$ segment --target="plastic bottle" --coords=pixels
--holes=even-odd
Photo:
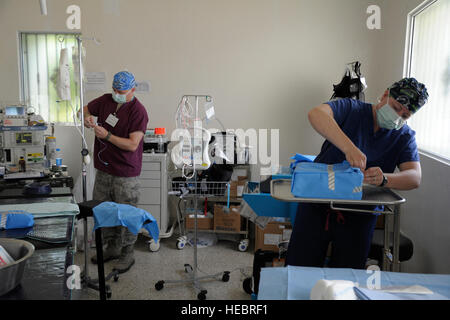
[[[60,167],[62,164],[62,159],[61,150],[58,148],[56,148],[56,151],[55,164]]]
[[[48,169],[49,167],[49,160],[48,162],[47,157],[45,154],[43,158],[43,163],[44,169]]]
[[[157,153],[164,153],[164,146],[163,137],[160,135],[158,135],[158,142]]]
[[[163,137],[165,134],[165,128],[155,128],[155,133],[157,136],[157,153],[165,153],[165,147]]]
[[[46,149],[46,153],[47,159],[50,163],[50,166],[54,164],[55,164],[56,154],[56,138],[54,137],[46,137],[46,143],[45,141]]]

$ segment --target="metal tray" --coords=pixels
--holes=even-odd
[[[405,199],[390,189],[368,185],[363,185],[363,196],[361,200],[330,199],[314,198],[301,198],[293,196],[291,192],[291,179],[277,179],[271,181],[271,196],[278,200],[290,202],[317,203],[345,204],[364,205],[397,205],[406,202]]]

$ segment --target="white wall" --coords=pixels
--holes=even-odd
[[[346,62],[360,60],[368,73],[369,97],[377,96],[379,90],[370,85],[376,80],[368,72],[373,69],[374,53],[379,32],[366,29],[366,9],[370,0],[322,0],[316,1],[280,0],[178,0],[158,1],[140,0],[114,1],[48,0],[48,16],[40,16],[38,1],[4,0],[0,4],[1,37],[4,44],[1,54],[0,68],[5,71],[0,80],[0,93],[4,99],[14,100],[19,97],[17,50],[17,31],[67,31],[65,21],[68,16],[64,11],[70,3],[80,5],[82,12],[82,31],[85,36],[95,36],[102,41],[101,47],[86,41],[87,57],[87,71],[106,71],[108,85],[114,73],[124,68],[134,73],[137,79],[151,81],[152,93],[138,96],[148,109],[150,117],[149,127],[166,126],[169,132],[174,128],[174,113],[182,94],[203,93],[210,94],[215,98],[217,115],[227,128],[280,128],[280,161],[286,165],[293,152],[318,153],[321,139],[312,129],[307,121],[306,111],[318,104],[328,100],[332,93],[332,84],[340,82]],[[67,157],[64,146],[65,162],[69,161],[70,173],[79,172],[78,159],[71,161],[74,150]],[[65,142],[75,137],[75,131],[64,128],[58,136],[59,140]],[[108,10],[107,4],[119,3],[118,11]],[[88,92],[86,102],[102,93]]]
[[[39,1],[17,0],[1,0],[0,5],[0,38],[2,42],[0,53],[0,100],[14,100],[19,98],[19,80],[17,42],[17,31],[66,31],[66,7],[72,4],[80,5],[82,12],[82,33],[86,36],[95,36],[102,41],[101,47],[87,41],[87,72],[105,71],[109,83],[114,73],[124,68],[134,73],[137,79],[151,81],[151,93],[137,95],[146,107],[150,117],[149,128],[164,126],[170,131],[174,128],[174,113],[182,95],[195,93],[210,94],[215,98],[216,114],[227,128],[280,128],[280,162],[286,165],[294,152],[313,154],[318,152],[323,140],[309,125],[306,114],[309,109],[329,99],[332,93],[332,86],[341,80],[346,62],[357,60],[362,61],[362,71],[366,76],[369,87],[366,93],[367,100],[374,102],[393,81],[402,78],[403,54],[407,14],[420,0],[161,0],[48,0],[48,16],[40,16]],[[402,221],[402,229],[413,238],[417,248],[414,258],[404,267],[412,272],[450,272],[448,258],[449,224],[427,224],[431,221],[443,221],[449,199],[438,195],[449,188],[444,182],[434,185],[436,174],[448,178],[448,167],[423,159],[424,183],[418,191],[404,193],[408,200]],[[76,178],[80,170],[80,141],[75,129],[56,128],[56,134],[71,174]],[[382,30],[368,30],[366,26],[367,7],[372,4],[380,4],[382,16]],[[433,208],[427,211],[427,219],[422,218],[424,214],[413,202],[430,200],[434,202]],[[422,229],[441,235],[443,242],[435,244]],[[88,92],[86,102],[98,96],[103,92]],[[110,10],[113,3],[118,4],[117,10]]]
[[[422,182],[419,189],[401,193],[407,200],[402,210],[401,229],[414,243],[414,254],[411,260],[403,264],[401,271],[417,273],[450,273],[450,198],[450,166],[421,154]],[[377,52],[380,58],[380,72],[377,80],[379,85],[391,79],[401,78],[403,74],[403,57],[405,45],[407,14],[422,2],[422,0],[397,0],[395,1],[385,1],[384,6],[388,10],[384,10],[384,38]],[[399,16],[403,18],[397,20]]]
[[[423,176],[420,188],[413,191],[405,192],[400,192],[407,200],[402,212],[401,221],[401,229],[407,236],[413,240],[414,246],[414,254],[411,260],[403,264],[401,271],[417,273],[425,272],[446,274],[450,274],[450,232],[449,232],[450,220],[449,198],[450,192],[450,172],[449,165],[438,161],[426,156],[421,155],[422,176]]]

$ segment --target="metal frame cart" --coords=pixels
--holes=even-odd
[[[197,181],[196,174],[194,180],[190,181],[182,181],[172,182],[172,190],[169,194],[175,194],[182,198],[192,198],[194,203],[194,238],[193,242],[194,252],[194,263],[192,267],[189,263],[184,265],[185,271],[188,275],[188,279],[178,280],[160,280],[155,285],[155,289],[159,291],[163,289],[165,284],[172,283],[192,283],[194,287],[198,292],[197,298],[200,300],[205,300],[207,292],[199,283],[200,280],[213,279],[220,280],[224,282],[228,282],[230,278],[230,271],[225,271],[214,274],[198,277],[197,274],[198,267],[197,254],[197,244],[198,240],[197,235],[197,200],[202,198],[224,196],[225,192],[229,192],[230,186],[228,182],[213,182]],[[180,216],[178,214],[178,222],[181,229]]]
[[[200,190],[198,195],[202,198],[213,203],[222,202],[227,202],[227,206],[226,210],[228,210],[230,204],[240,205],[242,200],[230,198],[230,196],[223,193],[229,189],[230,183],[228,182],[214,182],[206,181],[193,183],[195,182],[171,181],[172,190],[168,193],[179,196],[180,199],[177,206],[177,220],[179,228],[179,236],[177,239],[176,246],[178,250],[183,250],[188,242],[186,231],[196,231],[190,228],[186,228],[184,225],[185,218],[187,213],[185,209],[184,215],[180,205],[181,201],[194,198],[192,192],[198,189]],[[240,239],[237,248],[239,251],[243,252],[247,251],[249,244],[249,223],[248,219],[245,219],[245,226],[239,231],[213,230],[201,230],[202,233],[209,233],[233,235],[239,235],[245,237]],[[190,193],[185,196],[178,190],[182,189],[187,190],[191,189]],[[173,232],[174,226],[173,224],[171,229]],[[193,184],[197,184],[196,188]]]
[[[384,212],[380,212],[386,215],[384,230],[384,250],[382,270],[387,271],[400,272],[399,254],[400,234],[400,222],[401,204],[406,203],[405,199],[390,189],[366,185],[363,186],[363,195],[361,200],[322,199],[314,198],[298,198],[293,196],[291,192],[291,179],[278,179],[271,181],[271,196],[275,199],[286,202],[311,203],[322,203],[329,204],[331,209],[359,213],[357,212],[372,213],[381,213],[377,211],[354,209],[336,206],[343,205],[384,205]],[[389,230],[390,226],[389,216],[393,216],[393,253],[390,249],[390,234]]]

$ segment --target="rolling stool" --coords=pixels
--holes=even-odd
[[[374,232],[370,249],[368,257],[370,259],[374,259],[378,261],[379,266],[382,264],[384,251],[384,244],[383,246],[384,238],[384,229],[375,229]],[[407,237],[402,233],[400,231],[399,256],[399,261],[401,262],[408,261],[413,255],[413,250],[414,248],[412,240]],[[389,246],[391,253],[393,249],[393,234],[391,231],[390,236],[390,241]]]
[[[97,255],[98,280],[93,280],[89,278],[88,272],[89,246],[87,240],[87,231],[84,235],[85,245],[85,267],[83,281],[88,287],[99,291],[101,300],[106,300],[106,298],[111,298],[112,294],[110,286],[104,283],[113,277],[114,277],[114,281],[118,281],[119,277],[117,271],[113,271],[105,278],[104,272],[103,249],[102,237],[101,228],[95,230],[96,249]],[[93,208],[102,203],[104,201],[91,200],[79,203],[78,204],[81,213],[76,217],[79,219],[84,219],[87,226],[87,218],[93,216]]]

